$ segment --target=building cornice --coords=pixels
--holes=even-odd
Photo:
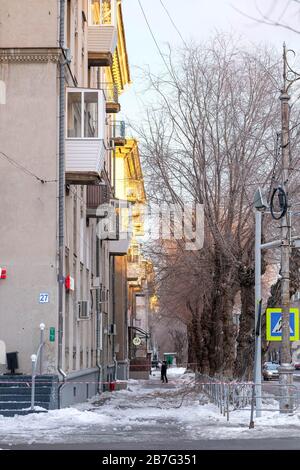
[[[61,48],[0,48],[0,63],[50,63],[48,62],[58,63],[62,55]]]

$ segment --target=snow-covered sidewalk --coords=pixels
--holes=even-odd
[[[106,392],[86,403],[65,409],[52,411],[47,413],[7,418],[0,416],[0,444],[65,443],[122,442],[157,442],[165,438],[175,441],[186,440],[221,439],[243,439],[269,437],[298,437],[300,433],[300,410],[292,416],[283,416],[271,409],[264,412],[262,417],[255,420],[255,429],[249,429],[250,410],[232,411],[229,423],[215,405],[210,403],[206,396],[202,395],[195,384],[193,373],[184,373],[184,369],[174,368],[168,370],[169,384],[160,384],[160,371],[153,371],[149,381],[129,381],[127,390],[112,392]],[[272,408],[271,401],[266,407]]]

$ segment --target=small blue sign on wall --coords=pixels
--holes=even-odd
[[[40,293],[39,296],[39,303],[43,304],[45,303],[49,303],[49,294],[47,293]]]

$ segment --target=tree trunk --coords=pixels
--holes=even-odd
[[[243,380],[251,380],[253,376],[254,344],[255,334],[254,330],[255,326],[255,279],[254,268],[249,267],[240,271],[241,301],[241,309],[239,331],[237,342],[238,343],[237,350],[237,356],[235,361],[234,374],[235,377]]]
[[[235,334],[233,322],[233,314],[234,300],[236,292],[235,293],[234,285],[228,291],[225,297],[225,306],[223,314],[223,368],[222,372],[225,377],[230,378],[233,376],[233,372],[235,359]]]
[[[231,376],[234,360],[234,346],[232,314],[234,299],[237,290],[235,280],[233,264],[222,254],[217,254],[215,260],[215,272],[213,292],[214,292],[213,299],[211,303],[211,330],[210,353],[210,375],[214,375],[220,373]]]

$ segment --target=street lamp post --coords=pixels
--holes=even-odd
[[[290,97],[288,92],[290,87],[300,77],[290,67],[287,61],[287,51],[284,43],[283,50],[283,87],[280,94],[281,108],[281,138],[282,160],[282,180],[281,191],[286,198],[286,208],[281,217],[281,295],[282,321],[281,364],[279,370],[280,396],[280,413],[290,413],[293,408],[292,398],[290,395],[291,386],[293,383],[293,368],[291,364],[290,337],[290,269],[289,262],[291,246],[290,245],[290,235],[291,229],[289,221],[287,197],[288,193],[289,168],[290,164],[290,147],[289,124],[290,108],[289,103]],[[289,76],[292,72],[292,77]]]

